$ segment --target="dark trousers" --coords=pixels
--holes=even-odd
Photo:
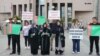
[[[12,35],[8,35],[8,46],[10,46],[12,37]]]
[[[29,43],[30,39],[29,36],[24,36],[25,40],[25,45],[26,47],[30,45],[30,41]]]
[[[63,36],[58,37],[60,36],[58,35],[56,35],[55,42],[55,47],[58,47],[59,45],[59,37],[61,40],[60,39],[61,42],[61,47],[65,47],[65,37]]]
[[[74,39],[72,40],[73,44],[73,52],[80,52],[80,39]]]
[[[97,36],[90,36],[90,52],[93,52],[93,45],[95,41],[95,44],[96,52],[99,53],[99,37]]]
[[[16,44],[17,46],[17,52],[20,53],[20,35],[12,35],[12,53],[16,53]]]

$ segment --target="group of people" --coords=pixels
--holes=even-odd
[[[65,45],[65,41],[64,30],[62,23],[61,25],[59,21],[55,21],[54,23],[50,23],[50,24],[45,23],[42,25],[36,25],[35,23],[31,24],[30,25],[29,21],[25,20],[24,23],[24,24],[21,29],[20,32],[21,30],[23,34],[22,34],[25,40],[25,48],[31,49],[31,54],[35,55],[39,54],[38,53],[39,48],[41,50],[41,54],[44,55],[48,55],[51,53],[49,52],[53,50],[53,41],[55,37],[55,48],[56,46],[55,54],[63,54]],[[16,45],[17,47],[17,52],[19,56],[21,52],[20,47],[20,34],[18,35],[12,34],[8,34],[8,49],[10,49],[10,43],[12,38],[12,53],[11,51],[10,55],[15,54],[16,54]],[[9,20],[9,23],[7,23],[7,26],[10,26],[12,24],[19,24],[17,21],[17,17],[16,19],[15,17],[13,22],[11,17]]]
[[[36,55],[38,54],[38,49],[42,50],[41,51],[41,54],[44,55],[48,55],[51,53],[49,52],[53,50],[53,41],[55,38],[55,54],[62,54],[64,53],[65,41],[64,30],[63,26],[59,21],[55,21],[55,22],[49,24],[45,23],[42,25],[37,25],[34,23],[30,25],[30,23],[26,20],[24,23],[24,24],[21,30],[23,32],[23,36],[25,39],[25,48],[30,48],[31,50],[31,54]],[[20,54],[20,33],[19,35],[9,34],[8,35],[8,50],[10,47],[10,41],[12,37],[12,53],[10,53],[11,55],[16,53],[16,44],[17,46],[17,51],[19,56]],[[89,35],[90,43],[90,50],[89,55],[91,55],[93,51],[93,44],[95,40],[96,52],[98,56],[99,54],[99,36],[93,36]],[[73,47],[72,46],[73,50],[73,53],[80,53],[80,39],[72,39]],[[71,28],[76,29],[76,28],[79,29],[81,28],[81,25],[78,19],[73,19],[72,23]],[[98,22],[97,18],[95,17],[92,18],[92,23],[89,24],[89,26],[94,25],[100,25]],[[21,24],[17,22],[17,18],[14,18],[14,22],[13,23],[11,18],[10,17],[8,25],[10,26],[10,24]]]

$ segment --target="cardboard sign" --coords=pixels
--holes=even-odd
[[[19,35],[21,30],[22,25],[20,24],[12,24],[12,34]]]
[[[22,20],[33,20],[33,12],[22,12]]]
[[[70,29],[69,32],[69,38],[72,39],[83,39],[83,29]]]
[[[46,20],[44,16],[38,16],[38,23],[37,21],[38,25],[43,25],[46,21]]]
[[[60,20],[60,10],[49,10],[48,17],[49,20]]]
[[[91,36],[100,36],[100,25],[92,25],[91,28]]]

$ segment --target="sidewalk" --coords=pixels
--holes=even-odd
[[[68,36],[67,38],[68,34],[67,32],[65,33],[66,39],[66,45],[64,55],[55,55],[55,51],[54,50],[50,52],[52,53],[48,56],[89,56],[88,54],[89,52],[89,40],[87,36],[86,37],[86,33],[84,34],[84,38],[85,39],[81,40],[81,52],[78,54],[72,54],[72,42],[69,38]],[[0,56],[11,56],[8,54],[12,51],[10,50],[6,50],[7,46],[7,36],[3,35],[0,35]],[[20,56],[34,56],[30,54],[30,50],[25,49],[24,46],[24,39],[25,38],[21,37],[21,55]],[[96,55],[95,50],[94,51],[93,55],[90,56],[97,56]],[[42,56],[40,53],[40,49],[39,51],[39,54],[36,56]],[[14,56],[18,56],[17,54],[15,55],[11,55]],[[95,47],[93,48],[95,49]]]

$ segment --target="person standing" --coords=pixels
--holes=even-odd
[[[55,46],[56,44],[56,49],[55,54],[63,54],[65,45],[65,39],[63,26],[58,22],[57,26],[58,24],[58,28],[56,29],[58,29],[56,38],[55,39],[55,44],[56,42]]]
[[[9,22],[6,24],[7,30],[8,42],[8,49],[7,47],[8,51],[10,48],[12,37],[11,30],[12,22],[12,18],[9,18]]]
[[[23,30],[23,34],[25,41],[25,50],[27,47],[27,49],[31,48],[29,47],[30,45],[30,43],[29,40],[30,42],[29,38],[30,40],[29,36],[28,32],[29,34],[29,29],[31,28],[31,24],[30,26],[28,21],[25,21],[24,24],[23,28],[22,32]]]
[[[18,34],[12,34],[12,53],[11,51],[10,55],[16,54],[16,45],[17,47],[17,52],[19,56],[21,51],[20,50],[20,33]],[[16,24],[20,25],[22,23],[18,22],[18,20],[15,16],[14,18],[14,22],[11,24]],[[21,30],[21,29],[20,28],[20,30]]]
[[[41,35],[42,39],[41,44],[41,54],[44,55],[49,55],[50,53],[50,39],[51,33],[49,28],[48,30],[48,27],[46,23],[43,25],[43,30]]]
[[[99,54],[99,36],[93,36],[89,35],[90,45],[90,50],[89,55],[92,55],[93,49],[93,44],[95,41],[96,52],[98,56]],[[92,23],[89,24],[89,26],[98,25],[100,25],[100,22],[99,24],[96,17],[93,17],[92,19]]]
[[[50,49],[52,52],[53,48],[53,40],[55,39],[57,31],[57,22],[54,21],[53,23],[50,23],[50,28],[52,35],[51,33],[50,44]]]
[[[80,53],[80,39],[72,39],[73,45],[73,53]],[[72,27],[70,28],[75,29],[79,29],[80,28],[80,24],[78,19],[73,19],[72,23]]]
[[[36,25],[37,24],[32,24],[32,26],[29,31],[30,41],[31,53],[31,54],[36,55],[38,54],[39,42],[38,33],[39,31]]]

